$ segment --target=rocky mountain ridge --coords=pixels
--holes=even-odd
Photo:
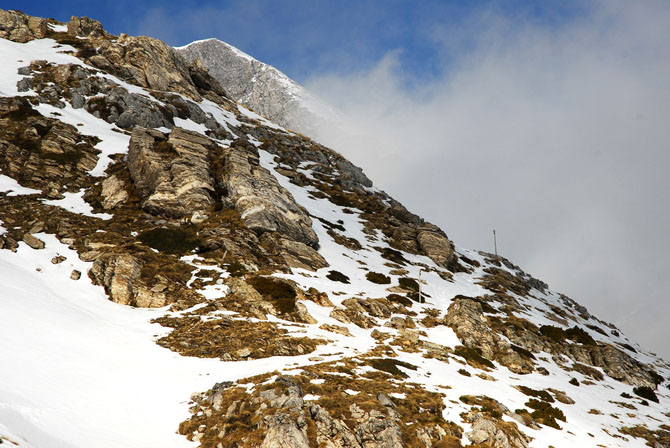
[[[322,127],[341,127],[341,113],[277,69],[256,59],[227,43],[214,39],[196,41],[176,49],[188,62],[199,60],[202,65],[207,68],[212,76],[225,86],[230,97],[284,127],[296,131],[313,138],[317,137]]]
[[[50,446],[187,446],[191,440],[204,447],[385,447],[670,446],[670,365],[627,339],[612,325],[601,321],[571,299],[555,292],[504,258],[456,247],[442,230],[415,215],[372,184],[362,171],[337,153],[268,121],[228,97],[233,87],[219,82],[198,61],[189,62],[166,44],[150,37],[112,36],[93,19],[73,17],[67,25],[14,11],[0,11],[0,42],[3,60],[0,82],[0,286],[10,294],[0,302],[4,316],[20,316],[13,307],[25,306],[36,315],[46,297],[55,299],[59,320],[83,307],[83,296],[72,302],[70,291],[85,291],[93,310],[106,309],[105,295],[124,316],[142,316],[140,336],[128,348],[150,341],[146,356],[169,357],[163,365],[147,366],[135,376],[152,379],[140,390],[120,387],[111,401],[152,404],[147,391],[156,381],[163,390],[193,386],[191,395],[164,402],[174,413],[143,429],[113,428],[111,435],[92,423],[75,432],[58,418],[143,420],[129,405],[115,414],[86,394],[61,411],[49,391],[62,388],[67,397],[77,395],[64,379],[78,369],[61,365],[48,380],[33,378],[36,387],[24,389],[22,365],[35,361],[36,344],[5,329],[0,358],[12,367],[0,375],[0,439],[24,447]],[[196,361],[202,379],[161,383],[157,379]],[[54,349],[63,356],[96,335],[77,322],[66,347]],[[19,278],[36,288],[43,282],[64,285],[32,297]],[[80,371],[110,370],[100,361],[80,357]],[[40,330],[27,319],[18,328],[23,336]],[[98,348],[102,352],[124,344],[111,338]],[[119,378],[110,375],[107,387],[114,387]],[[0,321],[0,328],[13,328],[10,321]],[[23,381],[8,375],[18,369]]]

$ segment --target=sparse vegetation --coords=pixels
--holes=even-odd
[[[273,304],[281,314],[289,314],[296,311],[296,292],[292,285],[285,281],[271,277],[256,276],[247,280],[260,294],[273,303]]]
[[[162,253],[180,255],[186,254],[191,252],[199,246],[200,242],[195,233],[189,230],[177,227],[162,227],[142,232],[139,236],[140,241],[150,247],[157,250]]]
[[[515,387],[527,396],[536,397],[546,402],[550,403],[554,403],[554,398],[550,393],[545,390],[536,390],[526,386],[520,385]]]
[[[367,272],[366,275],[366,279],[371,282],[377,284],[390,284],[391,282],[391,278],[381,273],[373,272]]]
[[[525,405],[534,410],[530,414],[536,421],[543,424],[557,429],[561,429],[556,420],[559,420],[565,422],[566,420],[565,416],[561,410],[552,406],[547,402],[531,398]]]
[[[657,403],[659,402],[658,398],[653,389],[647,386],[637,386],[633,388],[633,392],[637,395],[641,397]]]
[[[408,363],[390,358],[374,358],[368,360],[368,363],[374,368],[378,370],[386,372],[394,376],[398,376],[401,377],[406,378],[409,376],[397,367],[400,366],[412,370],[416,370],[417,367],[409,363]]]
[[[340,272],[335,270],[330,270],[326,277],[331,280],[347,284],[351,283],[349,277],[344,274]]]
[[[468,362],[468,364],[474,367],[484,369],[489,368],[493,369],[495,367],[493,363],[489,360],[482,356],[481,349],[477,348],[473,348],[464,346],[456,346],[454,349],[454,354],[463,358]]]
[[[568,339],[584,345],[596,345],[596,341],[584,330],[576,326],[572,327],[567,330],[551,325],[542,325],[539,330],[543,336],[557,343],[561,343]]]

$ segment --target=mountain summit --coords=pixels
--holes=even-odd
[[[13,11],[0,11],[0,398],[0,443],[29,448],[118,447],[405,448],[498,447],[670,447],[670,366],[579,305],[501,256],[457,247],[441,229],[419,217],[372,184],[362,170],[332,150],[284,128],[237,103],[232,93],[246,88],[218,81],[205,67],[155,38],[110,35],[97,20],[75,16],[66,24]]]
[[[193,62],[198,59],[214,78],[224,85],[230,97],[280,125],[311,137],[316,137],[323,126],[338,126],[341,120],[341,114],[331,106],[275,68],[257,60],[238,49],[224,42],[213,38],[199,41],[175,49],[188,61]]]

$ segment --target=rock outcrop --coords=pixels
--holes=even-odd
[[[24,43],[36,39],[40,39],[46,37],[47,31],[47,23],[46,19],[36,17],[28,16],[21,12],[13,10],[5,11],[0,9],[0,38],[8,39],[15,42]]]
[[[284,127],[315,137],[323,126],[337,126],[341,120],[340,113],[300,85],[275,68],[261,62],[225,43],[215,39],[210,39],[190,44],[176,49],[185,59],[193,63],[202,64],[218,81],[234,99]]]
[[[168,136],[158,131],[136,128],[131,135],[128,156],[128,167],[134,183],[140,194],[142,201],[142,207],[150,213],[178,218],[184,216],[190,216],[195,212],[209,209],[214,202],[215,186],[209,169],[208,154],[213,144],[209,139],[195,132],[175,127]]]
[[[225,154],[223,167],[218,180],[225,189],[227,193],[223,199],[225,205],[232,207],[238,212],[247,227],[259,233],[270,232],[278,232],[295,241],[301,242],[313,247],[318,246],[318,238],[312,227],[312,222],[307,212],[297,204],[291,194],[279,184],[275,177],[266,169],[260,166],[258,151],[252,145],[235,145]]]

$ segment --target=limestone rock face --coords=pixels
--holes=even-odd
[[[6,11],[0,9],[0,38],[8,39],[15,42],[24,43],[36,39],[41,39],[45,37],[47,32],[47,21],[42,18],[27,16],[21,12],[12,10]]]
[[[135,258],[127,254],[109,254],[100,255],[95,261],[90,271],[90,275],[95,283],[103,286],[112,301],[125,305],[129,305],[133,304],[133,300],[136,293],[135,283],[141,274],[141,263]]]
[[[125,189],[125,183],[115,175],[113,175],[102,181],[102,190],[101,195],[103,199],[101,202],[103,208],[108,209],[114,208],[127,201],[129,196],[127,191]]]
[[[67,26],[67,32],[71,35],[83,37],[108,37],[109,35],[104,29],[102,25],[99,21],[86,17],[82,17],[72,16]]]
[[[265,245],[281,256],[287,265],[291,267],[300,268],[315,271],[329,265],[328,263],[316,250],[304,243],[287,239],[276,233],[266,233],[262,235],[261,241]]]
[[[225,157],[223,169],[219,180],[228,193],[223,203],[234,208],[240,215],[247,227],[259,233],[270,232],[279,232],[292,240],[301,242],[313,247],[318,244],[318,238],[312,227],[312,222],[307,212],[295,202],[294,198],[287,190],[280,186],[275,177],[267,170],[259,165],[259,157],[255,148],[237,146],[233,146]]]
[[[177,49],[185,59],[192,62],[199,60],[220,83],[234,99],[284,127],[295,130],[307,135],[316,136],[322,127],[339,125],[341,114],[319,98],[275,68],[259,61],[231,46],[215,39],[207,39]]]
[[[103,286],[110,299],[118,304],[150,308],[164,306],[169,302],[165,293],[165,288],[148,288],[140,279],[142,264],[138,259],[128,254],[108,253],[97,256],[89,273],[94,283]]]
[[[132,178],[140,193],[143,208],[153,214],[174,217],[191,216],[194,211],[205,210],[213,204],[214,183],[209,171],[208,148],[212,146],[211,141],[197,133],[176,127],[169,136],[157,131],[136,128],[131,137],[128,156],[128,167]]]
[[[436,231],[431,227],[423,227],[423,226],[418,229],[417,238],[421,251],[434,261],[439,265],[446,267],[449,263],[453,261],[455,257],[453,244],[447,237]]]
[[[144,36],[134,37],[122,36],[116,44],[107,39],[98,39],[99,46],[97,54],[89,58],[90,62],[97,67],[111,72],[124,79],[132,79],[134,83],[142,87],[155,90],[177,92],[185,95],[197,101],[202,100],[197,88],[192,81],[188,63],[172,48],[160,40]]]
[[[310,448],[306,434],[306,430],[301,430],[296,421],[289,415],[282,413],[278,413],[265,419],[265,423],[269,428],[260,448]]]

